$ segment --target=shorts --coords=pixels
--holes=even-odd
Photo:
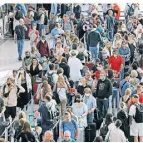
[[[11,116],[13,119],[16,117],[16,106],[12,107],[7,107],[6,105],[6,109],[4,115],[5,113],[5,118],[7,118]]]
[[[130,131],[130,136],[139,137],[137,136],[143,137],[143,123],[136,123],[132,126],[131,124]]]
[[[43,24],[39,24],[39,31],[43,30],[44,28],[45,30],[45,25]]]

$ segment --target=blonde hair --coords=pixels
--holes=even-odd
[[[132,92],[130,88],[127,88],[125,91],[125,95],[131,94],[131,92]]]
[[[107,40],[105,44],[106,48],[110,49],[111,50],[112,49],[112,45],[110,41]],[[109,44],[108,48],[107,45],[107,44]]]
[[[33,54],[36,50],[37,52],[37,47],[35,46],[34,45],[31,49],[31,53]]]
[[[63,75],[60,74],[58,77],[58,81],[56,82],[60,83],[58,84],[62,86],[65,85],[65,81]]]
[[[131,73],[131,77],[135,78],[139,75],[138,74],[136,70],[132,70]]]
[[[44,80],[43,83],[43,89],[42,92],[44,98],[46,94],[51,92],[51,86],[49,85],[47,80]]]
[[[21,111],[19,115],[19,119],[24,119],[22,118],[26,119],[26,113],[22,111]]]

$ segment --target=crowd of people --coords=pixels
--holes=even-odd
[[[120,20],[121,11],[119,5],[115,4],[102,4],[103,11],[101,15],[96,4],[73,4],[72,6],[67,4],[48,4],[43,7],[36,9],[30,4],[27,10],[23,4],[17,4],[14,9],[14,12],[8,12],[13,26],[11,30],[18,48],[18,60],[22,62],[21,68],[13,70],[13,75],[7,78],[7,81],[2,88],[0,100],[0,118],[4,117],[7,122],[11,119],[14,121],[14,129],[15,131],[14,140],[24,142],[37,142],[35,141],[52,142],[56,141],[65,142],[101,142],[105,141],[110,142],[127,142],[125,141],[143,142],[143,52],[143,20],[138,3],[127,4],[124,13],[125,20]],[[33,112],[29,118],[22,110],[17,116],[17,109],[22,109],[32,100],[34,100],[34,106],[38,105],[38,110]],[[31,51],[26,51],[24,56],[22,55],[24,46],[25,38],[30,40]],[[59,122],[57,130],[53,132],[53,128],[57,122]]]

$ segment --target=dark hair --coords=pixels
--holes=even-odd
[[[113,122],[113,117],[112,119],[113,115],[111,113],[107,113],[105,119],[105,124],[108,125]]]
[[[129,73],[127,71],[124,75],[124,79],[125,78],[129,76]]]
[[[13,73],[17,73],[17,70],[13,70]]]
[[[98,136],[97,138],[96,136],[95,142],[103,142],[103,140],[102,136]]]
[[[52,99],[48,96],[45,96],[45,99],[50,102],[51,100]]]
[[[118,88],[119,88],[119,84],[115,81],[114,80],[113,87]]]
[[[93,13],[92,16],[93,17],[97,16],[97,14],[95,13]]]
[[[143,82],[138,83],[142,86],[143,86]]]
[[[117,119],[115,122],[115,125],[118,129],[121,125],[122,127],[122,123],[121,120]]]
[[[136,70],[138,69],[138,67],[137,63],[134,63],[132,66],[133,69]]]
[[[108,70],[108,78],[111,79],[113,78],[113,71],[112,70]]]
[[[55,68],[54,64],[50,64],[49,67],[50,70],[54,70],[54,66]]]

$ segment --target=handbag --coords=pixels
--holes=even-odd
[[[60,104],[59,93],[58,95],[57,89],[57,85],[56,83],[56,88],[54,92],[53,93],[53,97],[52,98],[57,102],[55,103]]]

